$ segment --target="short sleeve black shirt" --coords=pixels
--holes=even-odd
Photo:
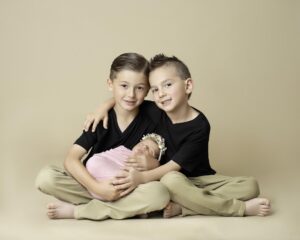
[[[131,149],[140,141],[144,134],[154,132],[155,127],[157,123],[157,120],[153,120],[149,115],[149,111],[146,111],[149,102],[145,101],[139,108],[139,113],[126,129],[125,131],[121,132],[117,122],[117,117],[113,108],[109,112],[109,116],[108,129],[104,129],[101,121],[98,125],[94,133],[93,131],[92,133],[91,128],[86,133],[84,130],[80,137],[73,143],[81,146],[88,151],[90,151],[87,156],[83,161],[84,165],[93,154],[102,152],[118,146],[123,145],[128,148]]]
[[[173,124],[165,112],[159,109],[154,105],[148,105],[148,114],[154,119],[159,119],[159,124],[157,125],[156,132],[164,137],[166,142],[167,150],[161,161],[162,164],[172,160],[179,164],[181,167],[181,172],[185,174],[186,176],[191,177],[214,174],[215,172],[211,167],[209,161],[209,153],[208,148],[210,129],[210,125],[207,119],[203,113],[196,109],[200,114],[194,119],[190,121],[181,123]]]

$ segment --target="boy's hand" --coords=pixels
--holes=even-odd
[[[128,194],[135,189],[138,185],[143,183],[143,177],[142,173],[138,171],[131,167],[125,167],[122,171],[115,176],[115,180],[113,180],[113,184],[116,188],[117,190],[122,191],[120,194],[121,198],[122,197]]]
[[[104,181],[97,182],[95,188],[92,192],[99,196],[103,198],[104,201],[113,201],[117,200],[122,197],[121,196],[122,190],[119,190],[113,185],[112,180],[102,180]]]
[[[153,169],[159,166],[159,161],[149,154],[141,154],[137,153],[135,154],[134,154],[125,161],[125,166],[127,167],[131,167],[139,171],[145,171]]]
[[[99,111],[99,110],[94,113],[89,113],[86,117],[86,119],[84,123],[84,131],[88,131],[92,123],[92,132],[95,132],[95,130],[100,121],[103,120],[103,126],[106,130],[108,126],[108,112],[104,111]]]
[[[107,100],[103,103],[101,105],[95,112],[88,114],[84,123],[84,130],[87,131],[88,131],[91,124],[93,124],[92,128],[92,132],[94,132],[97,126],[102,119],[103,121],[103,126],[106,130],[108,127],[108,113],[110,109],[114,107],[115,103],[115,102],[114,98],[112,98]]]

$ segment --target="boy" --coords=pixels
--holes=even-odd
[[[125,186],[122,190],[117,189],[112,182],[114,179],[105,179],[98,181],[89,173],[85,167],[91,156],[97,153],[122,145],[130,149],[137,144],[144,134],[152,132],[155,125],[145,111],[145,106],[144,99],[148,92],[149,88],[148,76],[149,70],[149,62],[142,56],[135,53],[125,53],[117,57],[112,63],[108,83],[109,90],[112,91],[115,104],[114,108],[109,112],[109,129],[105,129],[101,126],[98,126],[95,132],[89,131],[85,132],[78,138],[70,149],[64,162],[64,168],[50,166],[43,169],[39,172],[36,181],[36,185],[38,189],[45,193],[53,196],[63,201],[56,203],[50,203],[47,208],[48,217],[53,219],[62,218],[68,218],[102,220],[107,218],[122,219],[135,216],[162,209],[166,206],[169,200],[169,194],[165,186],[161,183],[157,181],[139,185],[131,194]],[[156,160],[148,156],[151,163],[148,168],[149,169],[158,165]],[[92,197],[89,192],[93,193],[105,200],[101,201]],[[88,152],[88,154],[82,164],[81,160]]]
[[[175,57],[167,57],[162,54],[158,54],[150,62],[150,71],[149,80],[155,103],[158,108],[153,106],[148,108],[149,114],[155,119],[159,119],[159,124],[155,131],[165,138],[167,146],[166,154],[159,167],[148,171],[140,172],[134,170],[130,171],[125,171],[117,176],[117,180],[112,181],[118,189],[133,189],[140,184],[159,179],[168,188],[172,200],[164,210],[164,218],[173,217],[181,214],[183,216],[200,214],[207,215],[240,216],[255,215],[264,216],[270,213],[270,203],[268,199],[262,198],[257,198],[259,191],[257,182],[252,177],[229,177],[216,174],[209,164],[208,151],[208,147],[210,128],[209,123],[203,113],[189,105],[188,101],[193,89],[193,82],[189,71],[186,65],[181,61]],[[132,164],[136,163],[133,158]]]

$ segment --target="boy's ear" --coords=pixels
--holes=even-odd
[[[113,86],[112,80],[111,79],[107,79],[107,82],[109,90],[110,91],[114,90],[113,89],[112,84]]]
[[[188,94],[192,93],[193,87],[193,80],[190,78],[189,78],[185,80],[185,86],[187,95]]]

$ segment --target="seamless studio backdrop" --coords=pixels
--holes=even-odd
[[[15,239],[113,239],[292,239],[300,239],[299,230],[299,173],[299,129],[300,115],[299,111],[300,49],[300,2],[291,0],[231,0],[227,1],[169,0],[88,1],[78,0],[0,0],[0,162],[0,239],[6,240]],[[172,219],[133,219],[121,221],[106,220],[101,222],[68,220],[50,221],[45,214],[45,206],[52,198],[41,194],[34,187],[34,180],[39,169],[48,164],[62,164],[68,149],[81,132],[85,116],[110,96],[106,83],[111,62],[115,57],[124,52],[138,52],[149,58],[158,53],[177,56],[189,66],[195,83],[191,104],[205,113],[211,123],[210,158],[212,166],[221,174],[253,176],[259,180],[262,196],[271,198],[274,213],[268,217],[231,218],[198,216]]]

